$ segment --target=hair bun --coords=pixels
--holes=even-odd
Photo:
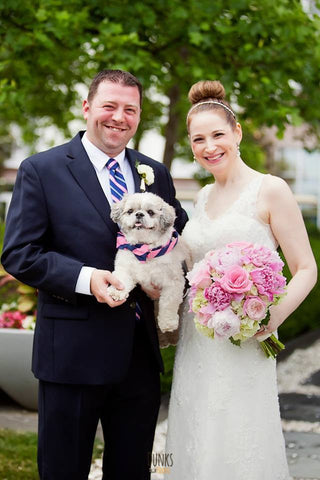
[[[200,81],[194,84],[191,88],[188,94],[188,99],[193,105],[201,101],[208,99],[224,100],[225,96],[225,90],[222,84],[218,81],[204,80],[206,81]]]

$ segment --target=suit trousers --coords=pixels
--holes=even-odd
[[[38,464],[40,480],[87,480],[90,469],[93,445],[99,418],[102,426],[105,444],[103,459],[103,480],[146,480],[150,478],[149,467],[149,460],[152,449],[154,434],[160,403],[160,385],[159,370],[145,328],[143,319],[136,324],[131,362],[126,376],[121,383],[108,385],[74,385],[53,383],[39,380],[39,421]]]

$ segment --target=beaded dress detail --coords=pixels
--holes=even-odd
[[[290,480],[280,417],[276,377],[276,361],[265,356],[256,339],[250,339],[238,347],[226,339],[210,339],[199,333],[195,328],[193,320],[194,314],[188,313],[189,305],[186,299],[182,309],[181,331],[176,355],[169,410],[166,452],[172,453],[173,465],[165,479],[175,480]],[[209,250],[222,247],[231,242],[244,241],[261,244],[273,249],[278,246],[269,226],[260,221],[257,214],[257,197],[265,175],[258,175],[246,187],[235,202],[219,217],[211,220],[205,212],[211,185],[205,186],[200,192],[193,216],[184,229],[183,237],[191,249],[194,263],[200,261]]]

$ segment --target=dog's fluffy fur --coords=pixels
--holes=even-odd
[[[150,259],[143,263],[138,260],[131,251],[119,249],[116,256],[114,274],[124,285],[124,290],[118,290],[112,286],[108,286],[108,292],[114,300],[121,300],[127,298],[130,292],[138,283],[147,289],[154,285],[161,289],[158,310],[158,326],[162,332],[170,332],[178,328],[178,308],[182,300],[185,281],[182,265],[184,260],[188,261],[189,255],[187,247],[179,236],[177,244],[170,252],[156,258]],[[111,211],[111,217],[114,222],[118,223],[129,244],[147,244],[150,249],[160,246],[166,245],[172,236],[174,221],[176,217],[174,208],[168,204],[160,197],[154,194],[148,192],[125,195],[120,202],[113,204]]]

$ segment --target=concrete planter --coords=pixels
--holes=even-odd
[[[0,328],[0,388],[4,391],[14,400],[25,408],[33,410],[37,410],[38,404],[38,380],[35,379],[31,371],[31,359],[32,355],[33,331],[29,330],[5,328]]]

